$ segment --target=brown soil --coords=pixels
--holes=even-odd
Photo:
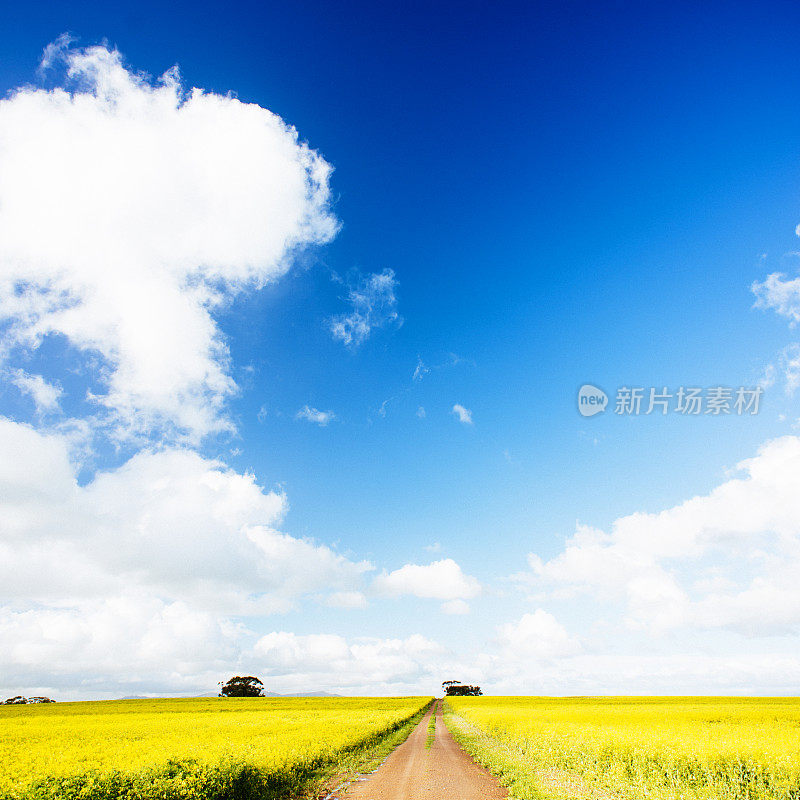
[[[434,740],[430,748],[425,748],[431,711],[419,723],[406,741],[395,750],[375,773],[351,785],[343,792],[336,792],[333,796],[348,800],[503,800],[508,797],[507,793],[487,771],[475,763],[457,744],[445,726],[440,701],[436,705],[436,728]]]

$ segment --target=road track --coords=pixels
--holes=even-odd
[[[379,769],[371,775],[350,785],[343,793],[336,792],[333,796],[345,800],[504,800],[509,796],[488,771],[477,765],[455,741],[445,726],[442,716],[442,700],[435,704],[436,722],[435,736],[430,748],[426,748],[430,710],[418,724],[405,742],[392,752]]]

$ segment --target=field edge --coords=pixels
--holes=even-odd
[[[545,776],[531,771],[530,764],[524,763],[521,755],[461,716],[445,701],[443,705],[443,719],[454,740],[480,765],[487,769],[509,793],[509,800],[591,800],[615,800],[615,796],[609,793],[607,789],[587,780],[577,772],[565,770],[549,770]]]

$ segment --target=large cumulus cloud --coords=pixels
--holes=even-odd
[[[196,88],[185,90],[175,67],[155,81],[126,67],[119,52],[103,46],[73,49],[65,38],[46,50],[44,66],[64,76],[57,88],[22,87],[0,102],[0,323],[3,332],[2,355],[8,362],[17,351],[35,349],[46,337],[59,336],[79,352],[101,357],[100,384],[93,397],[117,436],[157,432],[193,442],[232,426],[224,411],[225,400],[237,389],[229,371],[227,348],[213,312],[238,292],[269,282],[285,272],[298,248],[332,239],[338,225],[328,209],[330,165],[300,140],[296,131],[268,109]]]

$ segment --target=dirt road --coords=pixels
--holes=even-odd
[[[478,766],[456,743],[444,725],[440,700],[436,706],[436,724],[435,737],[430,748],[426,748],[430,711],[419,723],[406,741],[391,754],[377,772],[363,780],[351,785],[345,793],[334,795],[345,800],[499,800],[507,798],[507,793],[486,770]]]

